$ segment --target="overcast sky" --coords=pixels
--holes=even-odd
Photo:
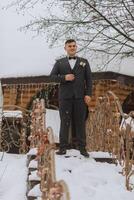
[[[29,16],[18,15],[15,11],[15,9],[1,10],[2,6],[5,5],[5,0],[0,0],[0,77],[10,76],[14,76],[37,75],[45,75],[49,74],[52,67],[54,63],[56,58],[64,54],[64,47],[49,49],[45,37],[41,36],[35,37],[33,39],[33,33],[29,32],[25,33],[17,30],[22,26],[28,23],[29,19]],[[112,70],[127,74],[134,75],[134,58],[128,59],[130,60],[125,59],[119,67],[119,62],[113,63],[109,66],[109,70]],[[93,71],[95,69],[98,61],[89,58],[90,63]],[[8,2],[12,0],[6,0],[6,4]]]
[[[49,74],[50,71],[55,61],[56,56],[57,57],[64,52],[63,47],[57,48],[49,49],[45,37],[42,36],[34,37],[33,33],[29,32],[25,33],[24,32],[20,32],[19,28],[29,22],[29,17],[27,16],[25,17],[21,15],[16,14],[15,9],[2,10],[1,8],[0,13],[0,76],[11,76],[17,73],[18,76],[24,74],[24,72],[28,74],[34,75],[35,74]],[[0,9],[4,4],[3,2],[6,0],[0,0],[1,1],[0,5]]]

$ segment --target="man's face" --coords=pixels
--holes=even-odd
[[[75,42],[73,42],[65,44],[65,50],[69,56],[74,56],[75,55],[77,50],[77,46]]]

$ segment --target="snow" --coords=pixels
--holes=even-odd
[[[129,124],[131,128],[131,131],[134,131],[134,119],[131,117],[129,117],[126,119],[123,118],[121,123],[121,127],[125,128],[126,130],[126,125]]]
[[[37,197],[41,197],[40,184],[35,185],[30,191],[29,190],[28,196]]]
[[[22,111],[16,110],[18,111],[11,110],[13,111],[9,110],[11,111],[7,110],[4,110],[3,113],[4,117],[8,117],[7,118],[9,117],[22,118]]]
[[[38,162],[35,160],[31,160],[29,164],[29,168],[32,168],[37,169],[38,165]]]
[[[71,200],[108,200],[133,200],[134,195],[134,191],[130,192],[126,190],[125,185],[125,177],[120,174],[122,168],[113,164],[103,163],[96,162],[91,156],[98,157],[103,156],[103,152],[90,152],[90,158],[88,159],[80,155],[79,151],[75,150],[67,150],[67,156],[72,156],[68,158],[61,156],[56,155],[56,170],[57,180],[65,180],[68,185],[71,197]],[[0,162],[0,200],[26,200],[26,185],[27,175],[26,160],[26,156],[24,155],[7,154],[5,153],[3,161]],[[33,189],[29,191],[28,196],[41,196],[40,188],[37,184]],[[108,157],[110,155],[105,152],[104,157]],[[32,176],[36,175],[36,171],[32,172]],[[134,184],[134,177],[133,179],[132,179]]]
[[[30,181],[35,180],[39,181],[41,179],[38,175],[37,173],[38,171],[36,169],[34,172],[33,170],[29,176],[29,179]]]
[[[56,175],[57,181],[63,179],[68,184],[71,200],[134,200],[134,190],[131,192],[127,191],[125,185],[125,177],[121,174],[122,168],[120,165],[96,162],[93,158],[98,158],[102,157],[105,158],[109,158],[112,156],[106,152],[89,152],[91,158],[85,158],[81,155],[79,151],[75,150],[67,150],[67,154],[62,156],[56,155],[55,157]],[[28,170],[26,165],[27,161],[26,156],[29,155],[35,155],[38,149],[34,148],[29,151],[27,155],[24,155],[9,154],[5,153],[2,161],[0,161],[0,200],[26,200],[26,194],[27,178]],[[58,132],[57,125],[59,122],[58,111],[47,110],[47,125],[53,125],[54,131],[58,137]],[[40,200],[41,193],[40,188],[38,183],[33,189],[29,191],[28,196],[39,196],[36,200]],[[39,177],[37,175],[37,170],[31,172],[29,176],[29,180],[39,180]],[[37,168],[37,160],[31,160],[28,168]],[[134,175],[131,178],[131,183],[134,184]],[[0,159],[2,155],[0,152]]]
[[[103,152],[99,151],[100,152],[92,152],[90,153],[91,157],[98,158],[112,158],[112,155],[107,152]]]
[[[57,178],[58,180],[62,179],[65,180],[69,187],[69,189],[71,196],[71,200],[125,200],[133,200],[134,198],[134,191],[132,192],[128,192],[125,187],[125,177],[124,177],[120,174],[121,170],[120,166],[113,165],[115,164],[101,163],[97,162],[91,157],[87,159],[81,156],[79,152],[75,150],[68,150],[67,155],[72,155],[78,157],[73,157],[65,158],[64,156],[60,156],[56,155],[56,166]],[[97,157],[97,155],[94,156]],[[90,156],[92,155],[91,153]]]
[[[27,174],[26,161],[26,157],[25,155],[21,155],[11,154],[4,153],[4,156],[2,161],[0,161],[0,200],[26,200],[26,186]],[[2,153],[1,152],[0,155],[0,159],[2,155]]]
[[[87,159],[80,155],[79,151],[75,150],[68,150],[66,155],[68,158],[61,156],[56,155],[56,170],[57,180],[64,179],[69,186],[69,190],[71,194],[71,200],[98,200],[134,200],[134,192],[128,192],[125,187],[125,177],[120,174],[122,168],[113,164],[103,163],[96,162],[93,158],[111,158],[111,155],[107,152],[90,152],[90,159]],[[58,138],[60,120],[59,115],[59,111],[54,111],[46,108],[46,124],[52,127],[56,141],[59,141],[59,136]],[[134,175],[131,179],[131,183],[134,183]]]
[[[54,135],[55,142],[57,142],[58,144],[59,140],[59,134],[60,124],[60,120],[59,111],[58,110],[46,109],[46,124],[50,126],[48,127],[52,127]]]
[[[37,155],[37,148],[31,148],[27,154],[28,155]]]

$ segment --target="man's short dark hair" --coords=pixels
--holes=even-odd
[[[75,43],[77,42],[73,39],[68,39],[67,41],[66,39],[65,45],[69,43],[75,42]]]

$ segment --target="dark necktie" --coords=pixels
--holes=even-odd
[[[78,57],[75,56],[71,57],[70,55],[68,58],[69,60],[74,59],[74,60]]]

